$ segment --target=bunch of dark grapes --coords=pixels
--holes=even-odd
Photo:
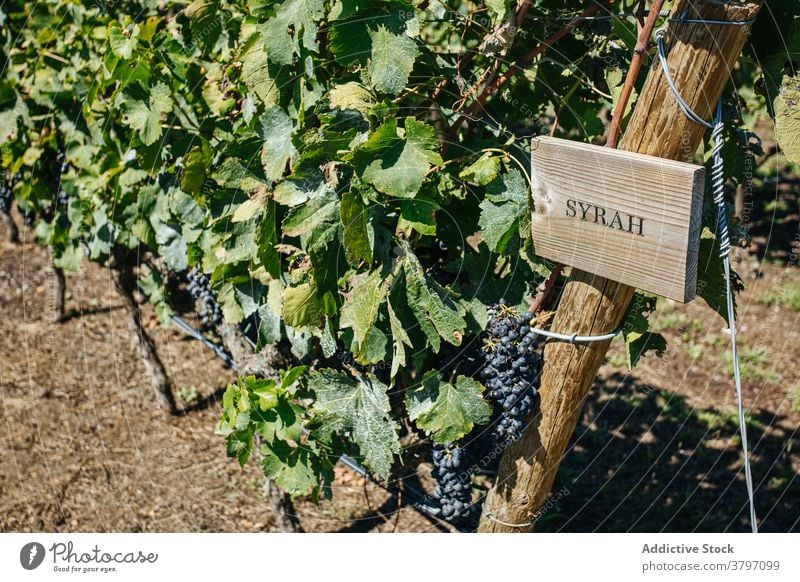
[[[69,164],[66,160],[65,154],[63,151],[58,153],[56,157],[57,171],[56,181],[58,188],[56,200],[57,205],[63,207],[68,204],[69,195],[61,186],[62,176],[69,170]]]
[[[59,176],[67,172],[69,168],[69,164],[66,160],[66,156],[64,152],[60,151],[56,156],[56,160],[58,167],[57,166]]]
[[[69,199],[68,193],[62,189],[60,189],[57,195],[57,199],[56,201],[58,206],[62,207],[67,206]]]
[[[34,210],[28,210],[23,213],[23,221],[26,226],[30,227],[35,223],[37,215]]]
[[[532,314],[528,312],[519,315],[512,309],[504,305],[494,307],[491,320],[487,330],[488,334],[483,351],[484,366],[481,375],[487,388],[487,397],[494,402],[498,417],[493,427],[493,433],[497,441],[517,440],[522,434],[526,417],[531,412],[538,389],[541,355],[536,351],[537,335],[530,327]]]
[[[195,267],[188,272],[187,278],[188,283],[187,290],[195,301],[199,301],[198,315],[200,319],[201,324],[204,329],[215,329],[222,321],[222,312],[217,300],[216,296],[210,288],[210,280],[208,276],[199,269]]]
[[[4,214],[8,214],[10,211],[11,205],[13,198],[13,188],[21,181],[22,177],[19,172],[13,175],[9,170],[4,170],[2,178],[2,183],[0,183],[0,209]]]
[[[467,456],[465,450],[458,445],[452,444],[447,446],[435,445],[432,451],[433,469],[433,477],[437,483],[433,494],[441,504],[442,517],[446,519],[452,519],[466,516],[471,506],[471,497],[470,476],[465,472]]]

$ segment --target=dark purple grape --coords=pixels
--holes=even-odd
[[[432,452],[433,467],[433,476],[436,482],[434,495],[441,503],[442,518],[449,519],[465,517],[471,506],[471,494],[470,475],[465,466],[467,456],[463,448],[458,445],[452,444],[447,446],[435,445]]]
[[[193,299],[198,303],[197,310],[198,315],[201,324],[204,329],[215,329],[222,321],[223,317],[221,309],[217,301],[216,295],[210,288],[210,278],[198,268],[195,267],[188,272],[187,277],[187,290]]]
[[[495,404],[497,418],[493,427],[493,433],[497,441],[504,442],[509,439],[516,440],[521,436],[525,420],[533,408],[534,398],[538,391],[541,356],[536,350],[537,344],[537,334],[531,330],[530,323],[533,315],[528,312],[519,315],[502,303],[490,309],[491,319],[487,328],[487,336],[483,353],[485,365],[481,375],[486,378],[487,398]]]

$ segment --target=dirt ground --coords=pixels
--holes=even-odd
[[[206,348],[175,330],[160,327],[147,307],[148,325],[171,376],[186,398],[186,414],[174,418],[155,409],[145,370],[132,345],[119,300],[106,270],[87,262],[81,272],[67,275],[67,307],[71,315],[64,323],[52,323],[53,279],[46,250],[30,242],[16,245],[0,242],[0,392],[3,424],[0,439],[0,531],[247,531],[275,531],[274,522],[261,491],[261,478],[255,465],[242,470],[224,455],[224,441],[212,432],[219,412],[215,397],[234,376]],[[556,489],[562,492],[540,519],[538,531],[744,531],[747,527],[743,476],[736,430],[735,399],[722,320],[699,300],[685,306],[664,302],[659,305],[657,324],[670,343],[664,357],[648,356],[634,373],[626,373],[621,345],[613,345],[558,475]],[[759,516],[764,531],[796,531],[800,517],[800,376],[800,280],[796,266],[787,266],[785,255],[761,263],[762,277],[751,281],[739,301],[745,401],[752,410],[749,421]],[[317,506],[306,500],[296,501],[297,514],[306,531],[442,531],[430,521],[394,500],[347,469],[338,466],[333,500]]]

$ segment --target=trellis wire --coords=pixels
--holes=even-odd
[[[531,329],[537,334],[550,338],[569,342],[573,344],[578,343],[584,343],[606,341],[612,340],[615,337],[622,331],[622,327],[620,327],[610,333],[598,335],[579,335],[576,333],[568,334],[558,333],[531,326]]]
[[[402,491],[392,486],[384,484],[372,477],[368,470],[351,457],[347,455],[341,455],[338,460],[344,465],[388,493],[394,498],[398,500],[401,494],[409,506],[420,512],[428,515],[462,532],[469,531],[464,528],[448,520],[441,516],[441,510],[437,507],[426,502],[427,495],[406,483]],[[219,345],[211,341],[182,318],[174,314],[171,319],[174,324],[190,337],[201,342],[205,346],[213,351],[215,355],[224,361],[233,371],[238,369],[231,356]],[[245,334],[246,341],[255,349],[255,343]],[[303,429],[304,435],[308,432]]]
[[[658,55],[664,76],[680,108],[691,121],[711,129],[713,139],[711,180],[714,203],[717,207],[717,236],[720,246],[719,254],[723,262],[726,288],[726,303],[731,342],[731,350],[738,410],[739,430],[741,437],[744,460],[745,478],[748,497],[751,527],[753,534],[758,532],[756,513],[745,418],[738,353],[736,342],[736,324],[730,270],[730,244],[724,195],[724,165],[722,155],[724,126],[721,99],[718,103],[713,123],[705,120],[692,110],[682,97],[674,83],[669,72],[664,37],[665,32],[663,28],[655,32],[658,49]],[[728,21],[693,19],[685,19],[685,11],[678,21],[711,24],[734,25],[749,24],[753,21]]]

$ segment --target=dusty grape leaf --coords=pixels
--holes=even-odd
[[[388,302],[387,306],[393,341],[393,350],[391,370],[390,376],[393,377],[397,374],[401,367],[406,365],[406,358],[405,347],[413,347],[408,334],[396,314],[390,302]]]
[[[393,33],[380,24],[376,30],[370,30],[370,37],[372,45],[371,54],[371,59],[368,69],[372,86],[379,91],[391,94],[398,94],[407,86],[417,53],[417,48],[414,40],[404,33]]]
[[[292,137],[294,130],[294,125],[290,117],[279,106],[272,106],[266,110],[259,120],[257,128],[259,135],[264,141],[261,158],[264,169],[265,175],[269,180],[276,181],[281,178],[287,165],[298,154],[292,142]]]
[[[340,323],[340,328],[352,328],[357,345],[361,346],[370,329],[373,325],[378,314],[379,308],[386,296],[386,289],[383,278],[377,269],[356,285],[342,307]]]
[[[358,447],[366,466],[378,476],[388,478],[395,454],[400,454],[400,445],[398,435],[399,426],[390,415],[391,407],[387,393],[388,387],[372,375],[361,376],[357,379],[331,369],[324,369],[311,372],[308,385],[317,397],[312,409],[323,425],[326,432],[335,432],[352,439]]]
[[[780,91],[774,102],[776,136],[782,151],[788,160],[793,163],[800,163],[800,76],[784,76]]]

